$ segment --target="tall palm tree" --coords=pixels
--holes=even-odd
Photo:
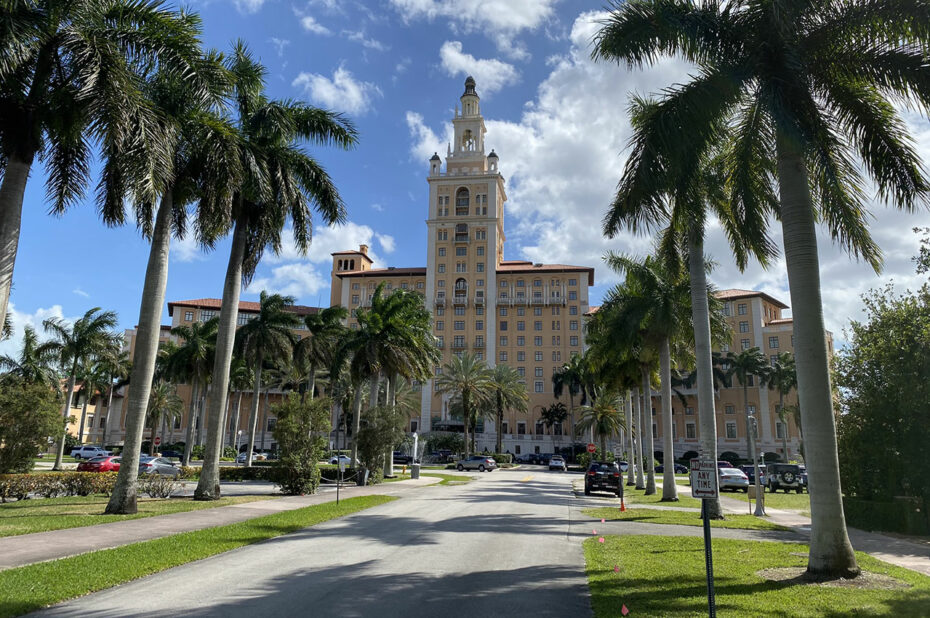
[[[105,419],[104,423],[103,440],[105,446],[108,442],[108,438],[110,434],[111,423],[110,414],[114,392],[129,383],[129,377],[131,370],[131,361],[127,351],[123,346],[118,347],[114,346],[109,348],[96,358],[94,371],[104,377],[102,384],[105,386]]]
[[[214,318],[206,321],[180,325],[172,328],[171,333],[180,343],[169,348],[165,361],[166,378],[176,383],[188,383],[191,388],[191,399],[189,405],[184,451],[182,461],[183,466],[189,466],[192,449],[195,439],[195,427],[204,425],[200,416],[201,405],[210,379],[215,355],[218,319]]]
[[[165,149],[156,114],[147,103],[137,72],[140,67],[160,66],[166,71],[193,79],[200,52],[200,21],[195,13],[173,11],[152,0],[72,3],[61,0],[10,0],[0,11],[0,205],[0,325],[5,321],[19,237],[24,195],[28,177],[37,155],[46,169],[48,194],[53,212],[61,213],[82,199],[90,179],[91,145],[99,142],[105,164],[98,197],[106,223],[123,223],[121,198],[134,180],[156,185],[165,171],[156,162]],[[138,152],[146,152],[155,164],[147,169],[136,167]]]
[[[83,367],[80,368],[79,378],[81,381],[80,393],[84,396],[77,438],[79,443],[83,443],[84,434],[88,405],[99,395],[98,403],[96,404],[96,408],[102,407],[102,397],[109,375],[98,366],[95,359],[88,359]],[[101,355],[106,354],[103,351]],[[99,418],[99,409],[97,417]]]
[[[62,414],[64,421],[63,432],[59,441],[54,469],[60,471],[65,444],[65,435],[71,402],[73,398],[76,378],[79,370],[89,359],[110,347],[118,337],[112,330],[117,326],[117,314],[112,311],[103,311],[98,306],[89,310],[72,324],[61,318],[49,318],[43,322],[44,329],[51,334],[50,349],[54,350],[60,360],[60,364],[68,369],[67,391]]]
[[[582,356],[576,353],[552,375],[553,393],[556,398],[561,398],[563,391],[567,391],[570,401],[569,409],[570,423],[570,434],[573,445],[576,439],[574,407],[574,397],[582,392],[582,383],[584,375],[584,361]]]
[[[613,11],[595,40],[595,55],[636,66],[654,63],[660,55],[681,56],[698,67],[691,81],[666,90],[662,105],[665,118],[656,151],[658,159],[672,152],[683,160],[699,161],[710,144],[730,140],[728,171],[738,208],[747,209],[760,202],[760,190],[774,178],[780,191],[776,214],[782,227],[797,346],[798,388],[811,482],[812,533],[808,572],[853,576],[860,572],[847,534],[843,512],[827,350],[825,340],[815,222],[824,221],[835,240],[879,269],[880,251],[869,235],[865,215],[863,170],[874,182],[881,198],[907,210],[927,199],[930,187],[904,122],[892,101],[926,112],[930,103],[930,83],[924,51],[930,43],[927,8],[924,3],[846,2],[780,4],[773,0],[694,4],[683,0],[636,0],[612,5]]]
[[[520,375],[514,368],[504,364],[498,364],[491,370],[488,387],[495,412],[496,432],[497,436],[496,447],[496,453],[502,453],[502,427],[504,412],[507,409],[525,413],[527,410],[528,396],[525,383]],[[564,403],[561,408],[564,412]]]
[[[234,345],[241,283],[250,281],[266,247],[277,253],[282,247],[281,235],[286,221],[290,217],[296,248],[303,253],[307,252],[312,236],[312,210],[316,210],[327,225],[345,220],[345,207],[336,187],[322,166],[300,146],[301,142],[322,145],[335,145],[344,149],[352,148],[358,140],[353,126],[339,114],[306,105],[300,102],[269,100],[265,94],[265,68],[253,59],[243,42],[238,42],[226,65],[233,77],[236,124],[241,134],[240,155],[245,176],[234,198],[232,206],[232,244],[224,283],[217,351],[213,380],[214,396],[210,398],[208,413],[208,436],[203,469],[195,494],[195,499],[210,500],[219,498],[219,459],[222,434],[221,420],[226,407],[226,396]]]
[[[758,380],[760,387],[764,384],[767,378],[769,368],[766,358],[758,348],[753,347],[737,353],[728,352],[726,356],[729,375],[738,379],[742,387],[744,408],[746,419],[746,430],[747,454],[754,468],[754,475],[756,491],[756,503],[755,514],[759,516],[764,515],[761,493],[761,484],[756,453],[756,425],[758,421],[758,417],[750,412],[748,401],[748,387],[750,381]]]
[[[769,370],[766,382],[769,388],[777,390],[779,394],[778,416],[782,424],[783,432],[782,436],[784,461],[788,462],[789,454],[787,441],[788,437],[788,429],[787,414],[784,403],[785,396],[797,387],[797,376],[793,354],[782,352],[777,357]]]
[[[260,309],[256,317],[240,327],[237,336],[238,353],[251,365],[253,373],[253,385],[252,408],[249,423],[248,455],[246,465],[251,467],[256,434],[256,429],[259,418],[259,407],[262,390],[262,371],[266,364],[273,364],[277,362],[288,362],[292,359],[293,347],[297,339],[292,330],[300,324],[300,319],[294,312],[287,309],[294,304],[294,297],[268,293],[263,290],[260,295]],[[213,401],[217,398],[218,391],[215,391]]]
[[[484,361],[466,352],[461,357],[453,356],[449,363],[443,366],[441,375],[436,378],[435,382],[438,392],[453,395],[460,397],[462,404],[464,423],[466,457],[470,454],[468,437],[471,419],[479,401],[488,399],[492,395],[491,388],[491,375]]]
[[[175,387],[167,381],[155,381],[150,392],[149,403],[147,407],[146,424],[151,426],[149,456],[154,454],[156,432],[159,426],[166,422],[172,422],[183,413],[183,401],[176,393]]]
[[[58,389],[58,376],[53,364],[56,357],[54,344],[40,342],[35,330],[30,326],[25,326],[21,351],[17,357],[6,355],[0,356],[0,370],[18,377],[29,383],[37,383]]]
[[[229,390],[230,395],[235,392],[236,394],[236,401],[233,409],[232,418],[229,424],[229,443],[238,447],[237,441],[238,429],[240,421],[241,402],[245,391],[253,385],[253,372],[247,361],[240,356],[235,356],[230,367]]]
[[[348,314],[348,310],[342,306],[336,305],[304,317],[304,324],[309,332],[309,336],[303,337],[298,343],[295,349],[295,358],[306,363],[308,376],[307,387],[307,394],[312,401],[315,394],[315,384],[317,371],[328,366],[334,353],[339,340],[345,333],[345,327],[343,323]]]
[[[580,408],[581,413],[579,421],[579,427],[591,430],[593,436],[598,440],[602,456],[607,452],[607,441],[610,437],[618,434],[627,427],[616,404],[619,399],[614,396],[605,396],[599,398],[593,405]]]
[[[564,403],[560,402],[554,402],[541,410],[541,418],[551,433],[555,425],[563,426],[568,417],[568,412]],[[497,447],[497,452],[501,452],[502,447],[499,439]],[[559,452],[558,440],[556,446],[556,451]],[[498,435],[500,435],[501,428],[499,425],[498,430]]]

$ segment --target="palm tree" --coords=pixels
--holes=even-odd
[[[574,407],[574,396],[581,393],[584,374],[584,364],[583,357],[578,354],[573,354],[569,361],[566,363],[554,373],[552,378],[553,384],[553,393],[556,398],[561,398],[564,389],[568,393],[570,401],[569,413],[570,419],[570,434],[573,445],[576,439]]]
[[[79,378],[81,381],[81,387],[80,392],[84,395],[77,439],[79,443],[83,443],[85,425],[88,405],[99,393],[101,401],[103,393],[102,390],[107,381],[109,374],[103,372],[96,362],[96,359],[88,359],[84,366],[80,369]],[[99,408],[102,401],[95,405]],[[117,346],[110,346],[117,349]],[[101,357],[105,352],[100,353]]]
[[[294,305],[294,297],[267,293],[263,290],[260,295],[260,309],[256,317],[240,327],[237,336],[238,353],[252,366],[253,376],[253,385],[252,408],[249,423],[249,437],[246,466],[251,467],[259,412],[259,406],[262,389],[262,373],[265,363],[288,362],[292,359],[293,347],[297,339],[291,330],[300,325],[300,319],[293,311],[287,310]],[[219,392],[215,391],[214,402]]]
[[[443,366],[441,375],[437,377],[435,382],[438,392],[457,396],[461,398],[463,413],[466,457],[470,454],[468,438],[471,419],[479,401],[488,399],[492,395],[491,388],[491,376],[486,364],[475,356],[466,352],[461,357],[453,356],[449,363]]]
[[[664,127],[654,153],[658,159],[672,153],[681,160],[700,161],[708,146],[729,139],[728,175],[733,181],[732,195],[739,209],[751,209],[761,201],[761,190],[774,178],[780,188],[776,216],[781,221],[797,345],[798,388],[811,482],[812,530],[808,572],[853,576],[860,572],[847,535],[843,511],[827,350],[825,341],[815,221],[825,221],[834,239],[879,269],[880,252],[867,230],[863,171],[871,176],[881,198],[907,210],[927,198],[930,186],[894,101],[926,112],[930,96],[924,52],[930,42],[926,7],[876,1],[782,4],[773,1],[697,4],[675,0],[638,0],[612,4],[613,11],[595,40],[595,56],[638,66],[655,62],[660,55],[680,56],[698,66],[691,81],[666,90],[662,101]]]
[[[146,424],[151,426],[151,433],[149,454],[154,455],[155,440],[157,428],[165,422],[171,422],[182,414],[183,408],[183,400],[176,394],[175,387],[166,381],[156,381],[151,389],[147,409]]]
[[[253,382],[253,372],[247,361],[240,356],[235,356],[230,367],[229,390],[229,394],[236,393],[236,400],[231,422],[229,424],[229,443],[238,447],[237,441],[238,429],[240,422],[241,401],[245,390],[252,386]]]
[[[232,242],[223,291],[216,359],[213,374],[214,396],[210,398],[207,425],[209,429],[203,470],[195,494],[195,499],[210,500],[219,498],[219,459],[222,436],[221,420],[226,408],[226,396],[232,359],[241,283],[250,281],[266,247],[277,253],[281,247],[281,235],[286,221],[290,217],[296,248],[303,253],[307,252],[312,236],[311,205],[328,225],[345,220],[345,207],[332,180],[318,162],[300,147],[299,142],[335,145],[347,150],[356,144],[356,129],[341,115],[297,102],[269,100],[264,93],[265,68],[254,60],[243,42],[238,42],[226,66],[233,75],[236,119],[241,136],[240,156],[245,177],[234,197],[232,208]]]
[[[83,316],[71,324],[61,318],[49,318],[43,322],[43,328],[53,336],[49,348],[57,355],[62,366],[71,367],[68,371],[67,393],[62,411],[64,422],[63,432],[59,441],[54,469],[60,471],[63,457],[69,408],[74,394],[75,382],[79,369],[91,358],[112,346],[118,337],[111,331],[117,326],[117,314],[112,311],[103,311],[97,306],[86,312]]]
[[[590,429],[594,437],[598,440],[602,456],[607,452],[607,439],[618,434],[622,430],[626,429],[625,423],[616,404],[618,398],[614,396],[605,396],[599,398],[593,405],[580,408],[581,414],[579,421],[579,426],[585,429]]]
[[[34,329],[27,325],[24,329],[22,348],[18,357],[14,357],[7,355],[0,356],[0,370],[18,377],[26,382],[43,384],[57,389],[59,385],[57,373],[52,364],[56,357],[55,353],[54,344],[40,342]]]
[[[505,408],[525,413],[527,409],[528,396],[525,384],[519,373],[513,368],[505,364],[498,364],[491,370],[488,387],[495,412],[496,432],[497,436],[496,447],[496,453],[502,453],[502,424]]]
[[[777,390],[779,394],[778,416],[782,424],[783,432],[782,437],[784,462],[789,461],[789,454],[787,441],[788,435],[787,411],[785,409],[784,398],[793,389],[797,387],[797,376],[794,359],[790,353],[781,352],[770,367],[766,381],[769,388]]]
[[[96,358],[94,371],[104,377],[102,382],[106,387],[106,408],[103,437],[103,444],[107,445],[111,424],[110,413],[112,406],[113,395],[115,391],[129,383],[129,375],[131,371],[131,363],[127,350],[123,347],[114,347],[108,349]]]
[[[133,180],[156,185],[165,170],[157,164],[165,149],[156,114],[149,106],[140,87],[137,69],[148,66],[161,66],[166,71],[192,80],[197,76],[196,63],[200,55],[200,20],[194,13],[170,11],[157,1],[123,1],[75,3],[58,0],[14,1],[3,3],[0,33],[0,213],[0,325],[5,321],[19,237],[25,186],[37,154],[47,171],[47,190],[53,212],[60,213],[82,200],[90,179],[91,143],[100,143],[105,166],[100,187],[100,208],[107,224],[123,223],[122,199]],[[144,152],[153,164],[149,169],[136,167],[139,152]]]
[[[182,461],[183,466],[189,466],[192,449],[195,439],[194,431],[197,426],[203,427],[201,412],[201,404],[206,395],[206,390],[211,376],[210,372],[214,362],[218,324],[217,317],[203,322],[195,322],[188,325],[184,323],[171,329],[171,333],[181,343],[170,347],[165,360],[165,377],[176,383],[186,383],[191,385],[191,399],[189,405],[184,451]]]
[[[316,375],[319,368],[328,366],[339,340],[345,333],[346,329],[343,323],[348,314],[348,310],[342,306],[336,305],[314,314],[307,315],[304,319],[304,324],[309,332],[309,336],[304,337],[299,341],[295,350],[295,359],[306,363],[308,376],[307,387],[307,393],[312,401],[315,395],[315,387]]]
[[[744,409],[746,416],[746,426],[747,454],[754,468],[754,474],[756,493],[756,501],[755,516],[765,515],[762,504],[760,475],[758,473],[758,461],[756,455],[756,427],[757,419],[750,411],[748,400],[748,384],[754,377],[759,380],[761,386],[766,380],[769,368],[766,358],[758,348],[753,347],[742,351],[738,354],[728,352],[726,357],[730,376],[735,376],[742,386],[743,394]]]
[[[547,427],[552,431],[555,425],[563,426],[568,417],[568,412],[566,406],[561,402],[554,402],[548,406],[543,408],[541,414],[541,418]],[[500,438],[499,437],[497,452],[501,452]],[[498,429],[498,435],[500,435],[500,426]],[[559,450],[557,446],[557,451]]]

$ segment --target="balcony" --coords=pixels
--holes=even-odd
[[[465,349],[467,346],[464,340],[454,340],[452,344],[452,349]]]
[[[498,297],[498,304],[501,305],[507,306],[512,304],[512,299],[506,295],[502,295]]]
[[[519,305],[525,305],[526,303],[526,297],[522,295],[517,295],[514,300],[514,304]]]
[[[476,295],[475,300],[475,305],[478,306],[484,306],[485,304],[485,297],[482,295]]]
[[[453,298],[453,305],[462,306],[468,306],[468,299],[467,295],[461,294],[456,294]]]
[[[468,234],[455,234],[454,237],[454,242],[459,243],[468,243],[470,242],[470,238]]]
[[[545,301],[543,297],[541,296],[534,296],[531,300],[530,304],[533,305],[544,305]]]
[[[444,296],[440,296],[435,298],[435,302],[436,306],[439,306],[444,307],[446,304],[446,299]]]
[[[566,297],[559,295],[551,295],[549,298],[549,304],[554,305],[566,305]]]

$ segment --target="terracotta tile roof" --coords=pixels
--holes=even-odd
[[[775,324],[786,324],[791,323],[793,322],[793,318],[779,318],[781,319],[776,319],[772,320],[767,323],[768,325]]]
[[[377,277],[410,276],[425,276],[426,272],[426,267],[416,267],[398,268],[390,267],[392,268],[336,272],[336,276],[343,277]]]
[[[587,312],[583,315],[592,315],[596,314],[599,310],[601,306],[591,306]]]
[[[588,273],[588,285],[594,285],[594,268],[590,267],[578,266],[559,264],[534,264],[531,262],[505,262],[501,263],[497,270],[498,273],[506,274],[513,273],[548,272],[584,272]]]
[[[214,309],[219,310],[223,300],[214,298],[204,298],[200,299],[177,301],[168,302],[168,312],[169,316],[173,316],[174,307],[188,307],[204,309]],[[252,301],[241,301],[240,299],[238,308],[240,312],[259,312],[261,303]],[[308,315],[317,313],[320,308],[300,305],[293,305],[288,309],[299,315]]]
[[[732,300],[744,298],[759,297],[780,308],[785,309],[789,307],[781,301],[763,292],[743,289],[728,289],[724,290],[720,290],[715,293],[717,297],[726,300]]]

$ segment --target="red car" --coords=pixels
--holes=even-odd
[[[85,462],[79,463],[77,467],[77,471],[92,472],[103,472],[118,471],[120,467],[121,458],[116,456],[106,456],[91,459]]]

